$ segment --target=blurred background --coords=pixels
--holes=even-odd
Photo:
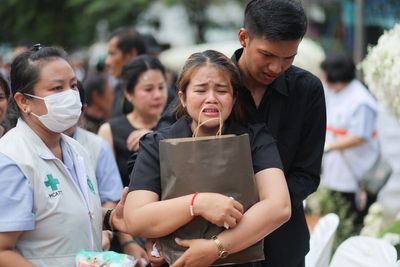
[[[125,0],[113,1],[79,0],[1,0],[0,11],[1,22],[0,27],[0,61],[7,64],[13,59],[14,48],[27,43],[41,43],[45,45],[60,45],[77,58],[85,60],[90,60],[89,64],[94,64],[99,60],[103,60],[106,55],[106,45],[108,33],[117,27],[130,25],[135,27],[142,33],[151,33],[160,44],[162,49],[188,46],[201,43],[208,43],[236,41],[236,34],[242,22],[243,10],[246,1],[242,0]],[[367,46],[375,44],[385,29],[392,28],[400,18],[400,6],[398,0],[302,0],[309,18],[309,28],[307,36],[320,45],[326,53],[341,51],[346,51],[352,53],[356,62],[360,62],[367,50]]]

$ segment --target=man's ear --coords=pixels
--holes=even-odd
[[[185,100],[185,96],[183,92],[182,91],[178,91],[178,95],[182,106],[185,108],[186,106]]]
[[[238,33],[238,37],[239,41],[243,48],[245,48],[247,45],[249,41],[249,35],[248,31],[244,28],[240,28],[239,32]]]

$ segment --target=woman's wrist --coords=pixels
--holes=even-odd
[[[114,209],[107,209],[104,216],[103,221],[103,230],[108,230],[113,231],[113,229],[111,223],[111,218],[113,210]]]

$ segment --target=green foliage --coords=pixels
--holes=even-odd
[[[14,44],[22,40],[26,40],[34,42],[40,42],[46,45],[62,45],[68,49],[77,47],[88,44],[95,41],[96,27],[97,21],[106,20],[110,29],[120,26],[127,25],[134,25],[138,14],[144,10],[153,1],[143,0],[129,0],[107,1],[85,0],[1,0],[0,11],[0,15],[2,22],[0,25],[0,43],[9,43]]]
[[[333,251],[335,251],[338,245],[351,236],[358,235],[360,229],[353,225],[354,215],[348,214],[349,204],[341,195],[336,192],[333,192],[327,189],[322,186],[320,186],[316,192],[311,195],[307,198],[306,214],[318,215],[321,217],[329,213],[334,213],[338,215],[340,220],[339,225],[337,230],[333,247]]]
[[[395,247],[397,251],[397,254],[400,255],[400,241],[399,243],[400,237],[400,219],[394,222],[394,223],[390,225],[382,232],[382,236],[389,233],[389,234],[393,234],[397,235],[397,244],[394,244]]]

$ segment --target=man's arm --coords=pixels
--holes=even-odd
[[[325,141],[326,127],[326,110],[324,93],[321,82],[315,79],[307,86],[314,88],[313,90],[309,90],[308,101],[308,107],[304,118],[304,122],[301,133],[301,140],[292,164],[290,168],[286,173],[287,180],[293,209],[299,207],[306,198],[318,188],[320,181],[320,175],[322,158]]]

